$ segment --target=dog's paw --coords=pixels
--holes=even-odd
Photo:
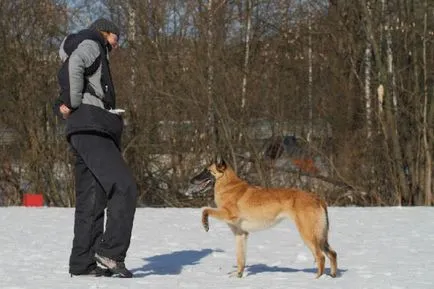
[[[230,278],[242,278],[243,276],[243,272],[233,271],[235,272],[230,272],[229,275]]]
[[[210,231],[209,230],[209,224],[208,219],[203,219],[202,222],[203,227],[206,232]]]
[[[209,224],[207,223],[203,223],[203,227],[206,232],[210,231],[209,230]]]

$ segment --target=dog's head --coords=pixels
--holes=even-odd
[[[213,188],[216,182],[223,174],[227,167],[226,163],[222,158],[218,157],[213,163],[191,179],[189,187],[186,193],[188,195],[204,193]]]

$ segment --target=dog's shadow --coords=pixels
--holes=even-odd
[[[256,265],[252,265],[246,266],[245,271],[247,274],[247,276],[252,275],[254,275],[267,272],[276,272],[289,273],[302,272],[316,274],[317,272],[317,268],[296,269],[292,268],[275,266],[271,266],[271,267],[265,264],[254,264]],[[341,277],[343,273],[347,271],[346,269],[338,269],[337,272],[337,276],[335,277]],[[330,269],[326,268],[324,273],[327,275],[330,275]]]
[[[151,275],[176,275],[180,274],[184,266],[194,265],[198,264],[200,260],[214,252],[222,252],[222,250],[202,249],[204,250],[191,250],[177,251],[166,254],[158,255],[142,259],[147,263],[140,268],[136,268],[131,270],[135,277],[145,277]]]

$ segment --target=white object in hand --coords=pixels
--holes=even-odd
[[[110,109],[109,111],[110,113],[119,114],[123,113],[126,111],[123,109]]]

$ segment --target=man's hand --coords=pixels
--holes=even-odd
[[[71,112],[71,111],[66,105],[62,104],[59,109],[60,109],[60,111],[64,119],[67,119],[69,116]]]

